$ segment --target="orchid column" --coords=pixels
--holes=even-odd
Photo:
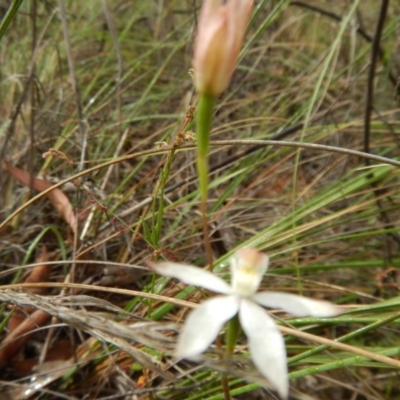
[[[194,75],[195,86],[199,93],[199,100],[196,119],[197,146],[197,169],[199,178],[203,221],[203,229],[207,252],[208,264],[212,263],[211,249],[209,244],[207,218],[208,176],[208,151],[214,103],[217,96],[228,87],[236,64],[238,55],[242,44],[244,35],[253,7],[253,0],[204,0],[200,15],[193,59]]]

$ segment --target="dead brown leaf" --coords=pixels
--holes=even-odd
[[[68,198],[63,191],[57,188],[47,194],[49,199],[52,204],[61,215],[71,228],[75,234],[77,230],[77,222],[76,217],[71,204]],[[53,186],[51,182],[42,179],[34,178],[28,172],[21,169],[13,166],[7,162],[5,162],[6,167],[9,173],[17,179],[21,183],[27,186],[31,186],[35,190],[41,192]]]
[[[30,339],[34,332],[33,332],[36,328],[44,326],[52,316],[41,310],[37,310],[28,317],[21,323],[11,332],[7,336],[3,341],[0,347],[0,366],[1,366],[11,361],[13,357],[17,355],[23,345]]]
[[[40,255],[36,259],[36,263],[39,264],[43,263],[43,265],[38,265],[32,269],[30,273],[24,281],[26,283],[32,283],[45,282],[49,281],[52,265],[48,265],[44,264],[51,259],[47,250],[46,246],[43,246]],[[44,294],[47,289],[45,288],[30,288],[30,291],[35,294]]]
[[[38,372],[43,369],[44,365],[50,365],[54,366],[57,362],[61,362],[61,364],[66,360],[70,359],[74,353],[74,349],[71,340],[67,339],[63,339],[58,342],[54,343],[53,345],[46,354],[45,363],[43,364],[38,364],[38,357],[27,358],[23,359],[15,358],[10,363],[12,367],[13,372],[19,376],[26,376],[31,375],[33,371]]]
[[[29,274],[24,281],[26,283],[34,283],[45,282],[49,281],[52,265],[39,265],[31,270]],[[14,330],[25,320],[26,316],[33,312],[35,308],[26,306],[22,308],[16,307],[13,314],[10,319],[7,326],[10,332]],[[37,263],[44,263],[49,260],[49,255],[45,246],[43,246],[41,253],[36,260]],[[38,295],[43,294],[47,291],[47,288],[40,287],[36,288],[34,287],[29,289],[31,293],[38,294]]]
[[[17,385],[14,381],[7,389],[3,381],[2,391],[0,391],[0,400],[22,400],[30,398],[36,393],[64,375],[77,363],[81,367],[86,364],[91,360],[95,358],[102,349],[98,341],[94,338],[90,338],[78,347],[75,352],[71,346],[70,342],[63,341],[54,347],[54,357],[49,355],[53,353],[51,351],[43,364],[37,364],[37,360],[22,360],[24,361],[14,360],[12,364],[21,376],[31,376],[28,382]],[[61,355],[57,353],[60,349],[60,345],[67,346],[67,351],[63,350]],[[69,350],[71,356],[74,352],[75,355],[67,359]]]
[[[9,362],[18,354],[24,344],[29,340],[32,335],[30,331],[47,323],[47,321],[50,317],[50,315],[44,312],[39,312],[33,307],[28,306],[20,307],[16,306],[7,326],[10,333],[4,340],[0,347],[0,366],[4,363]],[[51,273],[51,265],[39,265],[31,270],[24,282],[35,283],[48,281]],[[49,260],[49,255],[45,246],[43,246],[41,253],[37,258],[37,263],[44,263]],[[29,290],[35,294],[43,294],[48,289],[44,288],[32,288]]]

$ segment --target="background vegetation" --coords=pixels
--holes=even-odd
[[[177,362],[170,356],[180,324],[193,304],[208,296],[207,292],[153,275],[145,263],[150,259],[169,259],[201,266],[205,264],[193,137],[181,134],[189,108],[197,104],[190,74],[192,47],[200,0],[110,1],[34,1],[0,3],[0,153],[2,165],[0,207],[1,315],[1,399],[223,399],[219,372],[228,372],[234,399],[276,399],[249,362],[245,337],[230,363],[219,362],[213,347],[199,363]],[[393,0],[384,13],[385,1],[259,0],[248,30],[245,46],[230,89],[218,99],[212,134],[209,215],[216,271],[228,279],[226,266],[229,255],[242,246],[256,246],[271,256],[271,269],[261,286],[327,300],[348,306],[349,312],[334,319],[292,319],[278,311],[272,311],[282,325],[326,339],[325,345],[293,334],[286,336],[293,399],[397,399],[400,395],[398,384],[399,276],[399,143],[400,5]],[[172,156],[170,144],[178,144],[182,147]],[[368,159],[369,153],[387,158],[382,160]],[[364,357],[358,350],[368,351],[375,359]],[[352,348],[337,348],[338,342],[348,343]],[[53,184],[58,184],[59,191],[47,190]],[[364,152],[355,157],[346,150]],[[307,143],[330,146],[313,148]],[[257,139],[281,142],[250,142]],[[281,141],[297,142],[298,147]]]

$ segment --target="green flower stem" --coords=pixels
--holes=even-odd
[[[238,316],[237,315],[231,319],[228,323],[226,334],[226,346],[225,357],[227,358],[231,356],[235,348],[238,337],[241,329]],[[224,394],[225,400],[231,400],[230,392],[229,387],[229,383],[228,379],[226,375],[222,375],[222,383]]]
[[[209,94],[201,93],[199,96],[199,100],[197,108],[196,117],[197,152],[197,171],[199,179],[199,185],[201,200],[201,209],[203,224],[203,232],[208,265],[212,268],[212,251],[209,237],[207,217],[208,182],[208,152],[210,136],[210,133],[212,125],[213,112],[215,97]]]
[[[198,149],[198,154],[199,158],[207,159],[211,127],[212,127],[213,110],[215,101],[215,97],[212,95],[203,93],[199,95],[199,100],[196,112],[196,129]]]
[[[202,216],[203,233],[208,266],[212,269],[213,260],[212,251],[209,234],[207,215],[208,185],[208,152],[210,137],[210,133],[212,125],[213,111],[215,99],[213,95],[200,92],[196,115],[197,156],[197,171],[199,179],[200,199],[201,212]],[[226,375],[222,375],[222,386],[225,400],[231,400],[228,380]],[[232,349],[233,350],[237,338],[237,334]],[[228,331],[230,331],[229,327],[231,323],[229,322]]]
[[[228,356],[232,355],[237,342],[238,337],[241,329],[238,316],[237,315],[234,317],[229,321],[226,333],[226,356]]]
[[[241,329],[238,317],[237,315],[229,321],[226,333],[226,344],[225,357],[227,358],[232,355]],[[229,379],[228,381],[227,375],[223,374],[221,380],[222,380],[222,384],[224,395],[225,400],[231,400],[229,384]],[[222,341],[218,340],[218,347],[221,348],[221,342]],[[219,358],[223,359],[223,355]]]

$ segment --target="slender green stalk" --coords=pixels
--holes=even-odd
[[[169,177],[172,163],[174,158],[175,153],[176,149],[172,149],[168,155],[165,165],[160,172],[160,177],[157,183],[156,187],[154,191],[154,196],[152,208],[152,244],[157,250],[159,246],[159,239],[161,234],[164,214],[164,198],[165,186]]]
[[[238,317],[237,315],[229,321],[226,333],[226,357],[231,356],[233,352],[236,345],[239,334],[241,329]]]
[[[240,325],[239,320],[237,315],[229,321],[226,333],[226,346],[225,357],[228,358],[231,356],[235,348],[236,343],[240,332]],[[225,400],[231,399],[229,387],[229,382],[226,374],[222,374],[222,385],[224,390]]]
[[[10,7],[9,8],[6,14],[3,18],[0,25],[0,40],[1,40],[8,28],[10,24],[15,17],[19,9],[23,2],[23,0],[14,0]]]
[[[211,128],[212,124],[213,110],[215,99],[213,95],[202,93],[199,97],[199,101],[197,109],[196,122],[197,146],[197,171],[199,179],[199,185],[201,201],[201,211],[202,215],[203,231],[207,261],[210,268],[212,267],[212,252],[209,235],[207,216],[208,184],[208,152]]]
[[[161,234],[164,215],[164,198],[165,188],[171,171],[171,167],[176,151],[189,128],[193,119],[193,114],[194,108],[190,106],[181,125],[179,132],[172,142],[173,149],[168,154],[166,161],[160,172],[160,177],[154,191],[154,197],[152,209],[152,244],[157,250],[159,247],[159,239]],[[158,210],[157,207],[157,202],[158,204]]]
[[[197,136],[197,170],[199,179],[201,202],[200,200],[201,208],[204,240],[208,266],[212,269],[213,260],[211,244],[209,238],[209,234],[207,212],[208,188],[208,154],[209,140],[212,123],[213,109],[215,99],[214,95],[200,94],[196,120]],[[232,354],[237,337],[234,340],[234,329],[230,328],[233,320],[229,323],[227,335],[227,353]],[[226,375],[222,375],[221,381],[225,400],[231,400],[228,380]]]

